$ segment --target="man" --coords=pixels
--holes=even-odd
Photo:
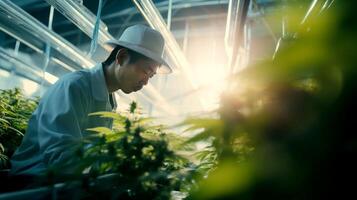
[[[90,134],[86,129],[101,126],[112,128],[112,120],[97,117],[87,116],[91,113],[101,111],[111,111],[116,109],[116,103],[112,93],[118,90],[122,90],[126,94],[140,90],[157,71],[164,73],[170,73],[171,69],[162,58],[164,46],[164,40],[160,33],[144,25],[134,25],[125,30],[119,40],[109,42],[114,48],[107,60],[91,69],[78,71],[65,75],[47,90],[29,121],[28,128],[22,143],[11,159],[12,166],[11,171],[11,175],[21,175],[36,176],[43,175],[48,167],[64,163],[71,159],[72,152],[71,147],[78,143],[85,135]]]

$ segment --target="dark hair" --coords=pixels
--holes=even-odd
[[[115,47],[105,61],[103,62],[102,63],[103,66],[108,66],[114,62],[116,58],[117,52],[121,49],[127,49],[129,57],[129,64],[135,63],[136,62],[141,59],[149,59],[149,58],[143,55],[129,49],[118,45],[118,46]]]

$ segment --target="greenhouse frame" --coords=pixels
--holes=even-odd
[[[316,0],[91,0],[0,0],[0,200],[35,199],[242,199],[346,199],[354,196],[354,183],[357,167],[353,159],[357,154],[357,137],[354,131],[356,122],[357,60],[354,49],[357,44],[357,18],[355,1]]]

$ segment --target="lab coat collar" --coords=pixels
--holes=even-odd
[[[99,63],[96,65],[90,70],[91,74],[91,78],[92,94],[95,99],[101,101],[108,101],[109,95],[109,94],[106,83],[104,74],[103,67],[101,63]]]

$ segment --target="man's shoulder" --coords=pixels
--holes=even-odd
[[[90,74],[88,71],[84,70],[80,70],[78,71],[72,72],[65,75],[60,78],[56,84],[56,85],[69,86],[73,86],[88,87],[90,78],[89,79]]]
[[[87,72],[83,70],[73,72],[63,75],[54,85],[50,86],[43,97],[43,99],[55,97],[56,99],[58,95],[75,94],[80,95],[78,96],[88,97],[90,89],[90,83],[89,72]]]
[[[67,82],[75,82],[82,81],[88,79],[89,79],[90,73],[88,70],[77,70],[79,71],[75,71],[67,74],[62,77],[61,78],[60,80]]]

